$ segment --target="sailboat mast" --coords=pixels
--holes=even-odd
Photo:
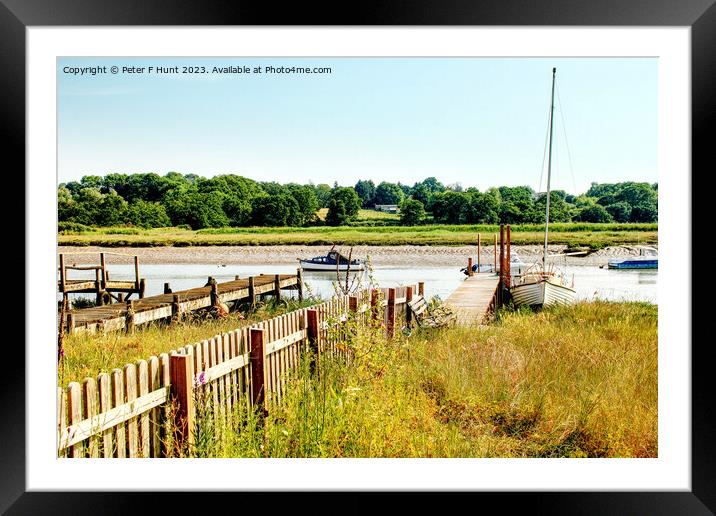
[[[550,187],[551,171],[552,149],[554,102],[554,98],[556,74],[556,68],[553,68],[553,76],[551,96],[551,104],[549,132],[549,145],[548,164],[547,187],[546,209],[545,232],[543,263],[543,270],[546,270],[546,264],[548,240],[549,213],[550,203]]]

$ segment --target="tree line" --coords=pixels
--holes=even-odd
[[[355,223],[361,208],[372,208],[376,205],[396,205],[400,207],[400,224],[414,225],[430,222],[439,224],[494,223],[544,223],[546,195],[526,186],[490,188],[483,192],[475,188],[463,189],[460,184],[444,185],[432,176],[411,186],[383,181],[377,185],[371,180],[360,180],[353,187],[256,181],[238,175],[228,174],[205,178],[197,175],[170,172],[162,176],[155,173],[93,175],[83,176],[81,180],[59,184],[58,190],[58,221],[65,224],[75,223],[91,226],[114,226],[131,225],[146,228],[176,226],[197,229],[210,227],[343,225]],[[656,183],[623,182],[614,184],[593,183],[586,193],[576,196],[560,190],[552,191],[550,197],[550,222],[656,222],[658,217],[658,187]],[[321,208],[328,208],[324,222],[316,213]]]

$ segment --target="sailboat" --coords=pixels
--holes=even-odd
[[[550,186],[551,174],[555,84],[556,76],[556,68],[553,68],[553,75],[551,99],[551,108],[549,122],[549,152],[548,165],[544,251],[541,263],[538,262],[524,273],[516,277],[510,290],[513,301],[517,306],[524,305],[535,307],[541,307],[562,304],[569,304],[575,301],[576,293],[572,285],[568,285],[566,277],[551,264],[547,265],[548,249],[548,237],[550,198]]]

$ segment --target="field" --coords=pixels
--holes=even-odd
[[[122,247],[169,246],[215,246],[288,245],[292,244],[311,245],[456,245],[474,244],[479,231],[485,244],[491,243],[494,235],[499,232],[499,225],[425,225],[421,226],[352,226],[330,227],[323,226],[300,228],[285,227],[271,228],[216,228],[197,230],[174,228],[143,229],[129,227],[82,229],[78,231],[62,231],[58,236],[58,245]],[[610,245],[641,244],[656,244],[658,240],[658,224],[597,224],[557,223],[550,225],[549,243],[576,248],[599,249]],[[511,242],[516,245],[534,245],[544,242],[544,227],[536,224],[524,224],[511,226]]]
[[[264,425],[255,425],[252,415],[241,432],[204,428],[190,456],[211,457],[657,457],[657,306],[641,303],[590,302],[534,313],[528,310],[500,310],[496,323],[480,330],[452,329],[418,331],[386,341],[381,332],[362,332],[349,344],[356,356],[350,364],[323,357],[319,375],[311,374],[306,367],[292,383],[281,406],[272,406]],[[181,325],[171,329],[157,327],[137,330],[133,335],[67,338],[60,384],[147,357],[246,323],[236,318],[202,325]]]

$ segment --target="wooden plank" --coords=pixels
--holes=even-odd
[[[224,409],[226,414],[227,421],[231,422],[231,412],[232,408],[231,397],[231,384],[229,375],[224,375],[222,380],[224,384],[224,401],[225,405]],[[222,355],[222,364],[230,359],[228,334],[225,333],[221,335]]]
[[[98,406],[96,380],[88,377],[84,379],[82,383],[83,395],[83,418],[86,420],[92,420],[98,413]],[[98,428],[93,428],[91,434],[88,439],[88,449],[89,457],[94,458],[99,458],[99,432]]]
[[[193,358],[187,355],[171,354],[170,359],[171,385],[171,395],[176,401],[178,408],[176,415],[177,419],[176,424],[178,431],[178,446],[180,450],[183,448],[184,444],[192,445],[195,437],[193,429],[195,424],[195,412],[193,390]]]
[[[89,418],[82,419],[64,429],[60,437],[60,449],[66,448],[98,434],[102,433],[115,427],[119,428],[121,424],[131,419],[135,419],[150,410],[168,401],[168,389],[163,387],[131,401],[114,407],[106,412],[96,414]]]
[[[136,366],[133,364],[126,364],[124,368],[124,379],[126,396],[126,400],[129,404],[137,398],[137,381]],[[132,417],[127,424],[128,452],[129,458],[134,458],[139,456],[139,433],[137,417]]]
[[[150,458],[150,417],[148,411],[143,411],[139,419],[140,439],[140,455],[145,458]],[[149,374],[148,365],[145,360],[140,360],[137,362],[139,397],[141,398],[149,393]]]
[[[126,402],[125,395],[123,373],[121,369],[116,368],[112,372],[111,376],[112,404],[113,407],[118,407],[123,405]],[[126,457],[126,433],[125,424],[122,422],[116,426],[114,431],[116,440],[115,439],[116,449],[116,457],[121,458]]]
[[[261,407],[265,408],[264,402],[265,398],[265,389],[264,352],[263,344],[264,338],[264,329],[251,329],[250,336],[250,353],[251,373],[252,395],[252,405],[255,407]]]
[[[165,430],[169,414],[169,403],[165,402],[160,407],[159,413],[160,415],[160,423],[159,428],[160,434],[160,447],[156,457],[165,457],[169,455],[168,444],[169,440]],[[163,353],[159,355],[160,379],[160,386],[163,388],[169,389],[171,384],[170,361],[168,353]]]
[[[57,387],[57,435],[58,457],[67,457],[67,452],[66,448],[61,448],[59,443],[63,429],[67,426],[67,398],[66,391],[60,387]]]
[[[160,410],[154,407],[149,413],[150,454],[151,457],[161,457],[160,430],[162,420],[160,420]],[[148,361],[149,392],[153,392],[161,388],[160,368],[159,359],[155,356],[151,356]]]
[[[71,427],[79,423],[81,419],[81,388],[79,382],[71,382],[68,386],[68,424]],[[72,446],[70,452],[70,456],[73,458],[83,457],[84,451],[82,443],[79,440],[76,445]]]

